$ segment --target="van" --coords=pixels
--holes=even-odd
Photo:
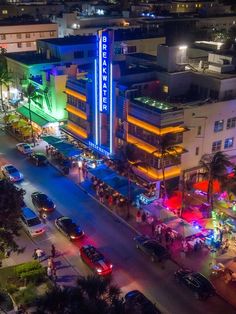
[[[45,227],[42,223],[39,218],[34,211],[27,207],[23,207],[25,208],[22,208],[22,213],[20,218],[22,223],[23,227],[28,234],[33,237],[39,235],[43,234],[45,231]]]

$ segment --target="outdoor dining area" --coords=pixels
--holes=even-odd
[[[31,142],[32,140],[32,131],[31,126],[28,121],[23,118],[19,115],[15,113],[13,113],[6,115],[4,118],[5,126],[7,131],[19,139],[26,142]],[[33,130],[35,131],[35,135],[37,136],[37,130]]]
[[[92,185],[100,201],[103,203],[106,201],[110,207],[114,206],[121,207],[128,205],[134,205],[137,197],[141,194],[146,190],[138,186],[133,182],[132,182],[125,177],[118,175],[117,172],[111,169],[104,164],[99,166],[94,169],[89,169],[89,178],[91,179]]]

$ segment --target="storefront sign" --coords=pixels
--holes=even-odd
[[[108,156],[109,156],[109,152],[108,152],[104,149],[100,147],[94,143],[89,141],[89,143],[88,143],[91,148],[94,149],[103,155]]]
[[[156,200],[156,196],[148,197],[146,195],[142,194],[140,194],[139,198],[140,202],[146,205],[149,204],[155,200]]]
[[[109,113],[110,107],[110,92],[111,68],[111,44],[109,41],[109,32],[107,31],[101,31],[100,33],[99,46],[99,96],[99,108],[100,112],[105,113]]]

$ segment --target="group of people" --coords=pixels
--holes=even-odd
[[[126,205],[127,205],[128,200],[123,197],[118,193],[111,189],[107,186],[100,180],[93,176],[91,179],[92,185],[96,193],[96,196],[100,199],[98,200],[102,203],[108,204],[109,208],[121,208]]]
[[[56,280],[57,278],[57,272],[55,263],[54,259],[56,256],[56,249],[53,243],[51,246],[51,254],[49,258],[48,257],[47,272],[47,276],[51,279]],[[35,248],[37,249],[34,249],[33,255],[32,257],[40,262],[44,259],[46,258],[46,256],[45,251],[39,248]]]

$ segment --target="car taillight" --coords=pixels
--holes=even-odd
[[[114,267],[112,266],[114,265],[110,264],[110,269]]]

